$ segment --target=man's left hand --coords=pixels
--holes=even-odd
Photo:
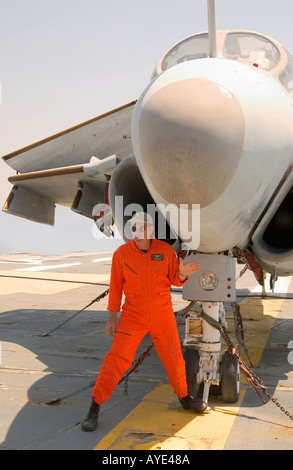
[[[196,272],[200,269],[200,264],[196,262],[191,262],[184,264],[184,260],[181,258],[179,258],[179,275],[182,280],[186,279],[187,276],[192,274]]]

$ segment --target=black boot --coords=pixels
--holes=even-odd
[[[198,413],[202,413],[206,410],[207,406],[207,403],[199,399],[195,399],[194,397],[190,396],[185,396],[187,397],[179,398],[179,400],[183,408],[187,410],[192,410]]]
[[[82,424],[82,430],[86,432],[91,432],[95,430],[97,426],[98,422],[98,415],[100,410],[100,406],[95,402],[93,398],[92,399],[91,406],[90,406],[87,417],[85,419]]]

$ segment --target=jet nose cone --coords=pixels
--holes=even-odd
[[[148,186],[157,202],[163,201],[169,204],[200,204],[201,208],[209,205],[221,195],[231,180],[237,168],[241,155],[244,137],[244,119],[241,107],[235,97],[227,90],[210,80],[197,78],[192,78],[173,82],[160,87],[154,83],[138,105],[138,109],[134,147],[137,160],[142,169]]]

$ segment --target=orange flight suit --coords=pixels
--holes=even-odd
[[[125,299],[111,349],[104,360],[93,391],[93,397],[96,403],[100,405],[109,398],[126,370],[131,366],[137,349],[145,334],[150,333],[157,352],[164,366],[171,384],[176,395],[180,398],[188,395],[186,378],[185,363],[181,350],[181,346],[170,293],[171,285],[180,286],[184,284],[178,276],[179,262],[172,247],[163,241],[152,239],[151,247],[146,254],[137,248],[134,239],[120,247],[114,254],[112,263],[108,310],[120,312],[122,295],[124,291]]]

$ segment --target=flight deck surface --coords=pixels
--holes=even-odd
[[[90,404],[92,384],[112,341],[103,331],[108,317],[106,296],[82,312],[77,313],[107,290],[109,283],[112,253],[72,253],[64,256],[18,255],[1,255],[0,260],[0,423],[0,449],[35,450],[97,450],[102,451],[133,450],[258,450],[269,449],[288,450],[293,448],[293,421],[278,407],[265,397],[267,403],[263,404],[242,375],[239,403],[227,404],[218,396],[211,396],[209,402],[211,409],[210,414],[198,415],[182,409],[168,382],[166,374],[154,349],[138,368],[130,375],[126,394],[125,382],[121,383],[107,402],[102,406],[97,431],[90,433],[82,432],[80,423],[87,413]],[[293,341],[293,278],[281,278],[276,282],[275,293],[263,298],[252,273],[248,272],[237,279],[237,298],[243,320],[245,340],[256,374],[261,378],[269,391],[292,416],[293,413],[293,360],[289,343]],[[188,304],[183,299],[179,288],[172,291],[174,311],[179,311]],[[230,306],[225,304],[229,335],[235,341],[233,315]],[[180,319],[178,325],[180,336],[184,337],[184,322]],[[237,266],[238,277],[243,266]],[[246,355],[241,352],[243,359],[248,363]]]

